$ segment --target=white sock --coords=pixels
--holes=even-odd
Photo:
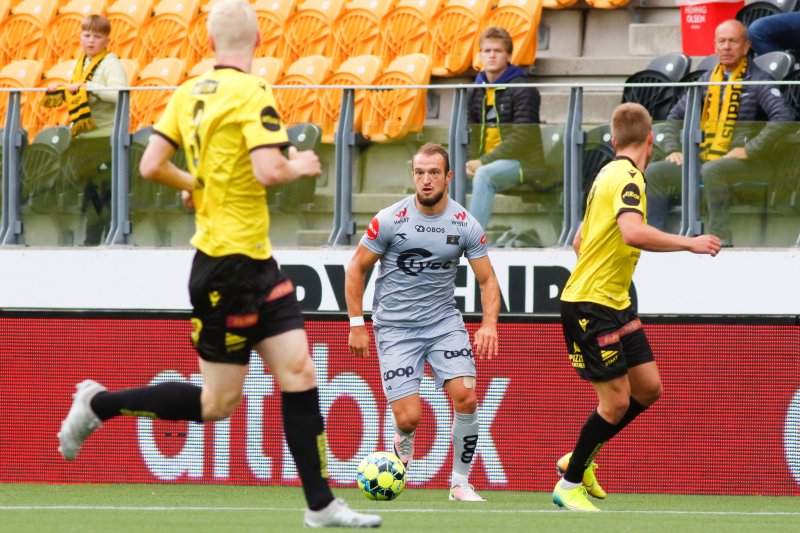
[[[568,490],[573,489],[582,485],[582,482],[578,482],[576,483],[570,482],[563,478],[562,478],[560,482],[559,481],[559,486],[561,489]]]
[[[453,457],[453,470],[451,478],[451,486],[455,486],[459,484],[467,482],[473,459],[476,451],[476,447],[479,433],[479,420],[477,412],[469,414],[454,412],[454,417],[452,429]]]

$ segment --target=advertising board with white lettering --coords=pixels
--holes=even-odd
[[[175,380],[201,384],[187,318],[164,315],[113,315],[6,313],[0,316],[0,383],[4,413],[0,420],[0,482],[297,484],[297,475],[282,437],[279,389],[257,357],[253,357],[244,388],[245,399],[230,420],[208,424],[180,423],[128,417],[113,418],[87,440],[76,461],[68,463],[59,457],[56,433],[69,408],[75,383],[91,377],[113,390]],[[790,321],[724,323],[648,322],[644,324],[660,366],[664,387],[664,397],[600,452],[598,475],[606,491],[642,492],[800,495],[800,341],[800,326]],[[569,451],[587,414],[596,406],[591,388],[577,377],[570,366],[559,323],[553,319],[514,323],[506,321],[499,326],[501,354],[491,360],[477,360],[481,427],[471,479],[477,489],[549,491],[556,481],[555,460]],[[357,463],[368,453],[392,448],[391,414],[384,398],[376,357],[356,359],[347,352],[348,322],[309,317],[306,322],[327,424],[329,477],[336,486],[354,486]],[[410,475],[410,488],[446,488],[451,466],[450,428],[454,412],[427,372],[421,382],[424,413]]]

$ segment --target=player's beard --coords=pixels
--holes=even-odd
[[[416,196],[418,202],[423,206],[430,207],[434,206],[440,202],[444,195],[444,191],[440,191],[433,196],[428,198],[423,198],[418,192]]]

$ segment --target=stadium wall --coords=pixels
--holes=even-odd
[[[229,421],[201,425],[128,418],[115,419],[88,441],[77,462],[65,463],[57,453],[56,431],[69,406],[75,383],[91,376],[115,390],[168,380],[199,382],[196,359],[188,339],[186,286],[191,250],[18,250],[0,251],[0,399],[4,416],[0,418],[0,482],[155,482],[241,484],[296,484],[297,478],[281,436],[278,386],[254,357],[245,387],[246,401]],[[643,254],[635,280],[638,305],[661,369],[666,390],[663,399],[601,452],[599,477],[608,491],[639,492],[800,495],[800,330],[795,250],[762,252],[728,251],[713,259],[683,254]],[[472,481],[479,489],[550,490],[555,480],[554,461],[571,446],[588,411],[595,407],[592,391],[571,371],[556,314],[558,297],[575,259],[571,252],[561,250],[491,252],[508,312],[500,321],[501,356],[478,362],[482,429]],[[330,476],[336,484],[353,486],[356,464],[367,452],[391,448],[390,412],[383,398],[376,359],[358,360],[346,353],[347,331],[342,293],[344,269],[353,250],[279,250],[275,253],[297,284],[307,315],[308,330],[328,423]],[[445,397],[427,374],[421,383],[426,415],[419,436],[411,485],[442,488],[448,483],[451,411]],[[462,264],[458,277],[458,306],[472,314],[478,304],[474,280]],[[372,299],[372,280],[365,298]]]
[[[0,317],[0,385],[3,407],[0,434],[0,482],[62,483],[157,482],[229,484],[297,484],[297,477],[281,434],[279,391],[273,379],[254,357],[245,384],[245,401],[230,420],[206,424],[180,423],[123,417],[114,419],[87,441],[76,462],[63,462],[57,451],[56,431],[69,406],[75,382],[91,377],[115,390],[172,380],[200,383],[185,314],[4,312]],[[794,319],[705,320],[650,319],[645,326],[659,361],[665,386],[664,398],[601,452],[599,476],[607,491],[639,492],[800,495],[800,328]],[[570,367],[556,318],[508,317],[500,326],[502,356],[478,362],[481,433],[472,479],[477,488],[546,491],[556,482],[554,461],[569,449],[594,401],[590,388],[576,377]],[[327,422],[330,478],[338,485],[354,486],[357,462],[369,452],[392,448],[391,414],[382,393],[376,358],[356,359],[346,351],[348,327],[342,316],[335,318],[311,315],[307,323]],[[411,485],[444,489],[449,481],[451,409],[443,392],[436,389],[427,373],[420,388],[426,409],[410,479]]]

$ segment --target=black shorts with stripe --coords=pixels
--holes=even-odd
[[[639,318],[631,306],[623,310],[618,310],[592,302],[569,302],[561,301],[562,327],[571,363],[581,378],[593,382],[607,381],[625,375],[628,369],[654,360],[653,353],[643,329]]]
[[[304,328],[304,321],[292,282],[283,275],[274,259],[258,260],[242,255],[212,257],[198,250],[193,261],[189,285],[190,298],[193,307],[192,320],[192,341],[200,357],[206,361],[239,364],[248,364],[252,347],[262,340],[291,330]]]

